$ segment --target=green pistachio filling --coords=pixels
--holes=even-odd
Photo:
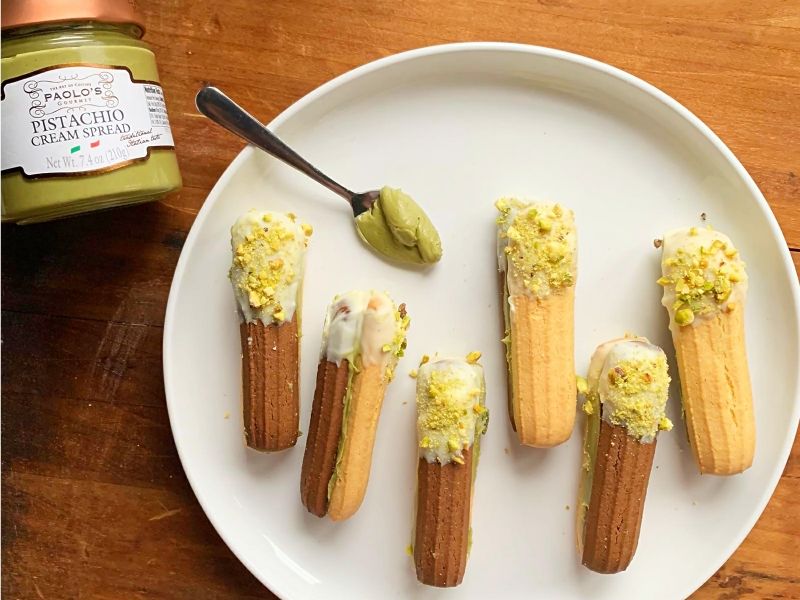
[[[600,424],[600,400],[597,392],[591,393],[584,390],[586,400],[582,407],[586,417],[584,429],[583,458],[582,462],[577,511],[577,518],[578,526],[577,531],[579,548],[582,548],[585,522],[591,497],[595,464],[596,463]]]
[[[511,384],[513,377],[512,344],[511,333],[510,314],[509,293],[507,279],[503,277],[503,300],[504,336],[502,342],[505,347],[505,354],[507,366],[508,376],[507,406],[512,430],[516,432],[516,425],[514,416],[513,401],[513,396],[511,390]]]
[[[361,360],[359,356],[354,359],[348,361],[348,378],[345,396],[343,400],[343,412],[341,430],[339,437],[335,462],[333,472],[329,480],[327,490],[327,498],[329,502],[335,485],[340,476],[341,467],[343,456],[343,451],[347,434],[347,430],[348,416],[350,411],[352,396],[352,385],[353,379],[359,371],[359,366],[355,364]]]

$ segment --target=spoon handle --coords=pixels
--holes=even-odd
[[[221,126],[303,173],[345,199],[352,204],[354,193],[336,182],[321,172],[290,148],[268,129],[216,87],[206,85],[196,94],[196,106],[201,113]]]

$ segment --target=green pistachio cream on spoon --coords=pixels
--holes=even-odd
[[[409,196],[399,189],[382,187],[379,198],[370,209],[355,217],[355,223],[360,237],[376,252],[398,262],[414,264],[430,264],[440,261],[442,254],[441,240],[438,233],[430,220],[421,207]]]

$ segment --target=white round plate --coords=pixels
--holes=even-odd
[[[497,598],[684,598],[710,577],[742,541],[767,503],[786,461],[798,422],[798,284],[783,237],[760,191],[735,157],[703,123],[665,94],[629,74],[589,59],[548,48],[482,42],[426,48],[382,59],[336,78],[295,103],[272,122],[271,128],[310,161],[357,191],[388,185],[401,187],[424,205],[443,236],[444,258],[434,268],[423,272],[392,267],[368,252],[354,233],[347,204],[283,164],[248,146],[218,181],[194,223],[178,264],[168,304],[164,336],[164,377],[171,424],[184,469],[206,514],[234,553],[266,585],[284,599]],[[645,335],[668,351],[674,381],[668,410],[676,428],[659,437],[637,554],[626,573],[600,576],[582,567],[576,552],[574,516],[581,455],[581,418],[569,442],[550,451],[519,447],[508,424],[499,298],[496,293],[494,200],[506,194],[555,201],[575,209],[580,249],[576,310],[576,362],[582,373],[596,344],[629,331]],[[305,438],[290,451],[266,456],[244,448],[241,417],[239,335],[234,301],[227,275],[230,258],[229,228],[238,215],[251,207],[294,212],[314,226],[305,275],[301,380],[301,430],[308,425],[325,308],[334,294],[354,288],[382,288],[407,305],[412,319],[407,353],[385,398],[367,496],[358,514],[339,525],[309,515],[299,501],[299,477]],[[751,287],[747,309],[747,338],[758,429],[755,463],[745,474],[727,478],[698,475],[686,440],[666,314],[660,305],[659,258],[652,241],[670,228],[701,223],[701,213],[736,242],[749,268]],[[418,584],[406,550],[411,535],[416,468],[414,382],[407,374],[425,353],[461,354],[482,350],[491,417],[475,489],[472,524],[474,540],[463,585],[447,593]]]

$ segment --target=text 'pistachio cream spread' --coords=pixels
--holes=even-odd
[[[180,188],[181,182],[166,107],[153,53],[141,39],[144,27],[128,0],[2,0],[2,221],[20,222],[42,221],[104,208],[154,200]]]

